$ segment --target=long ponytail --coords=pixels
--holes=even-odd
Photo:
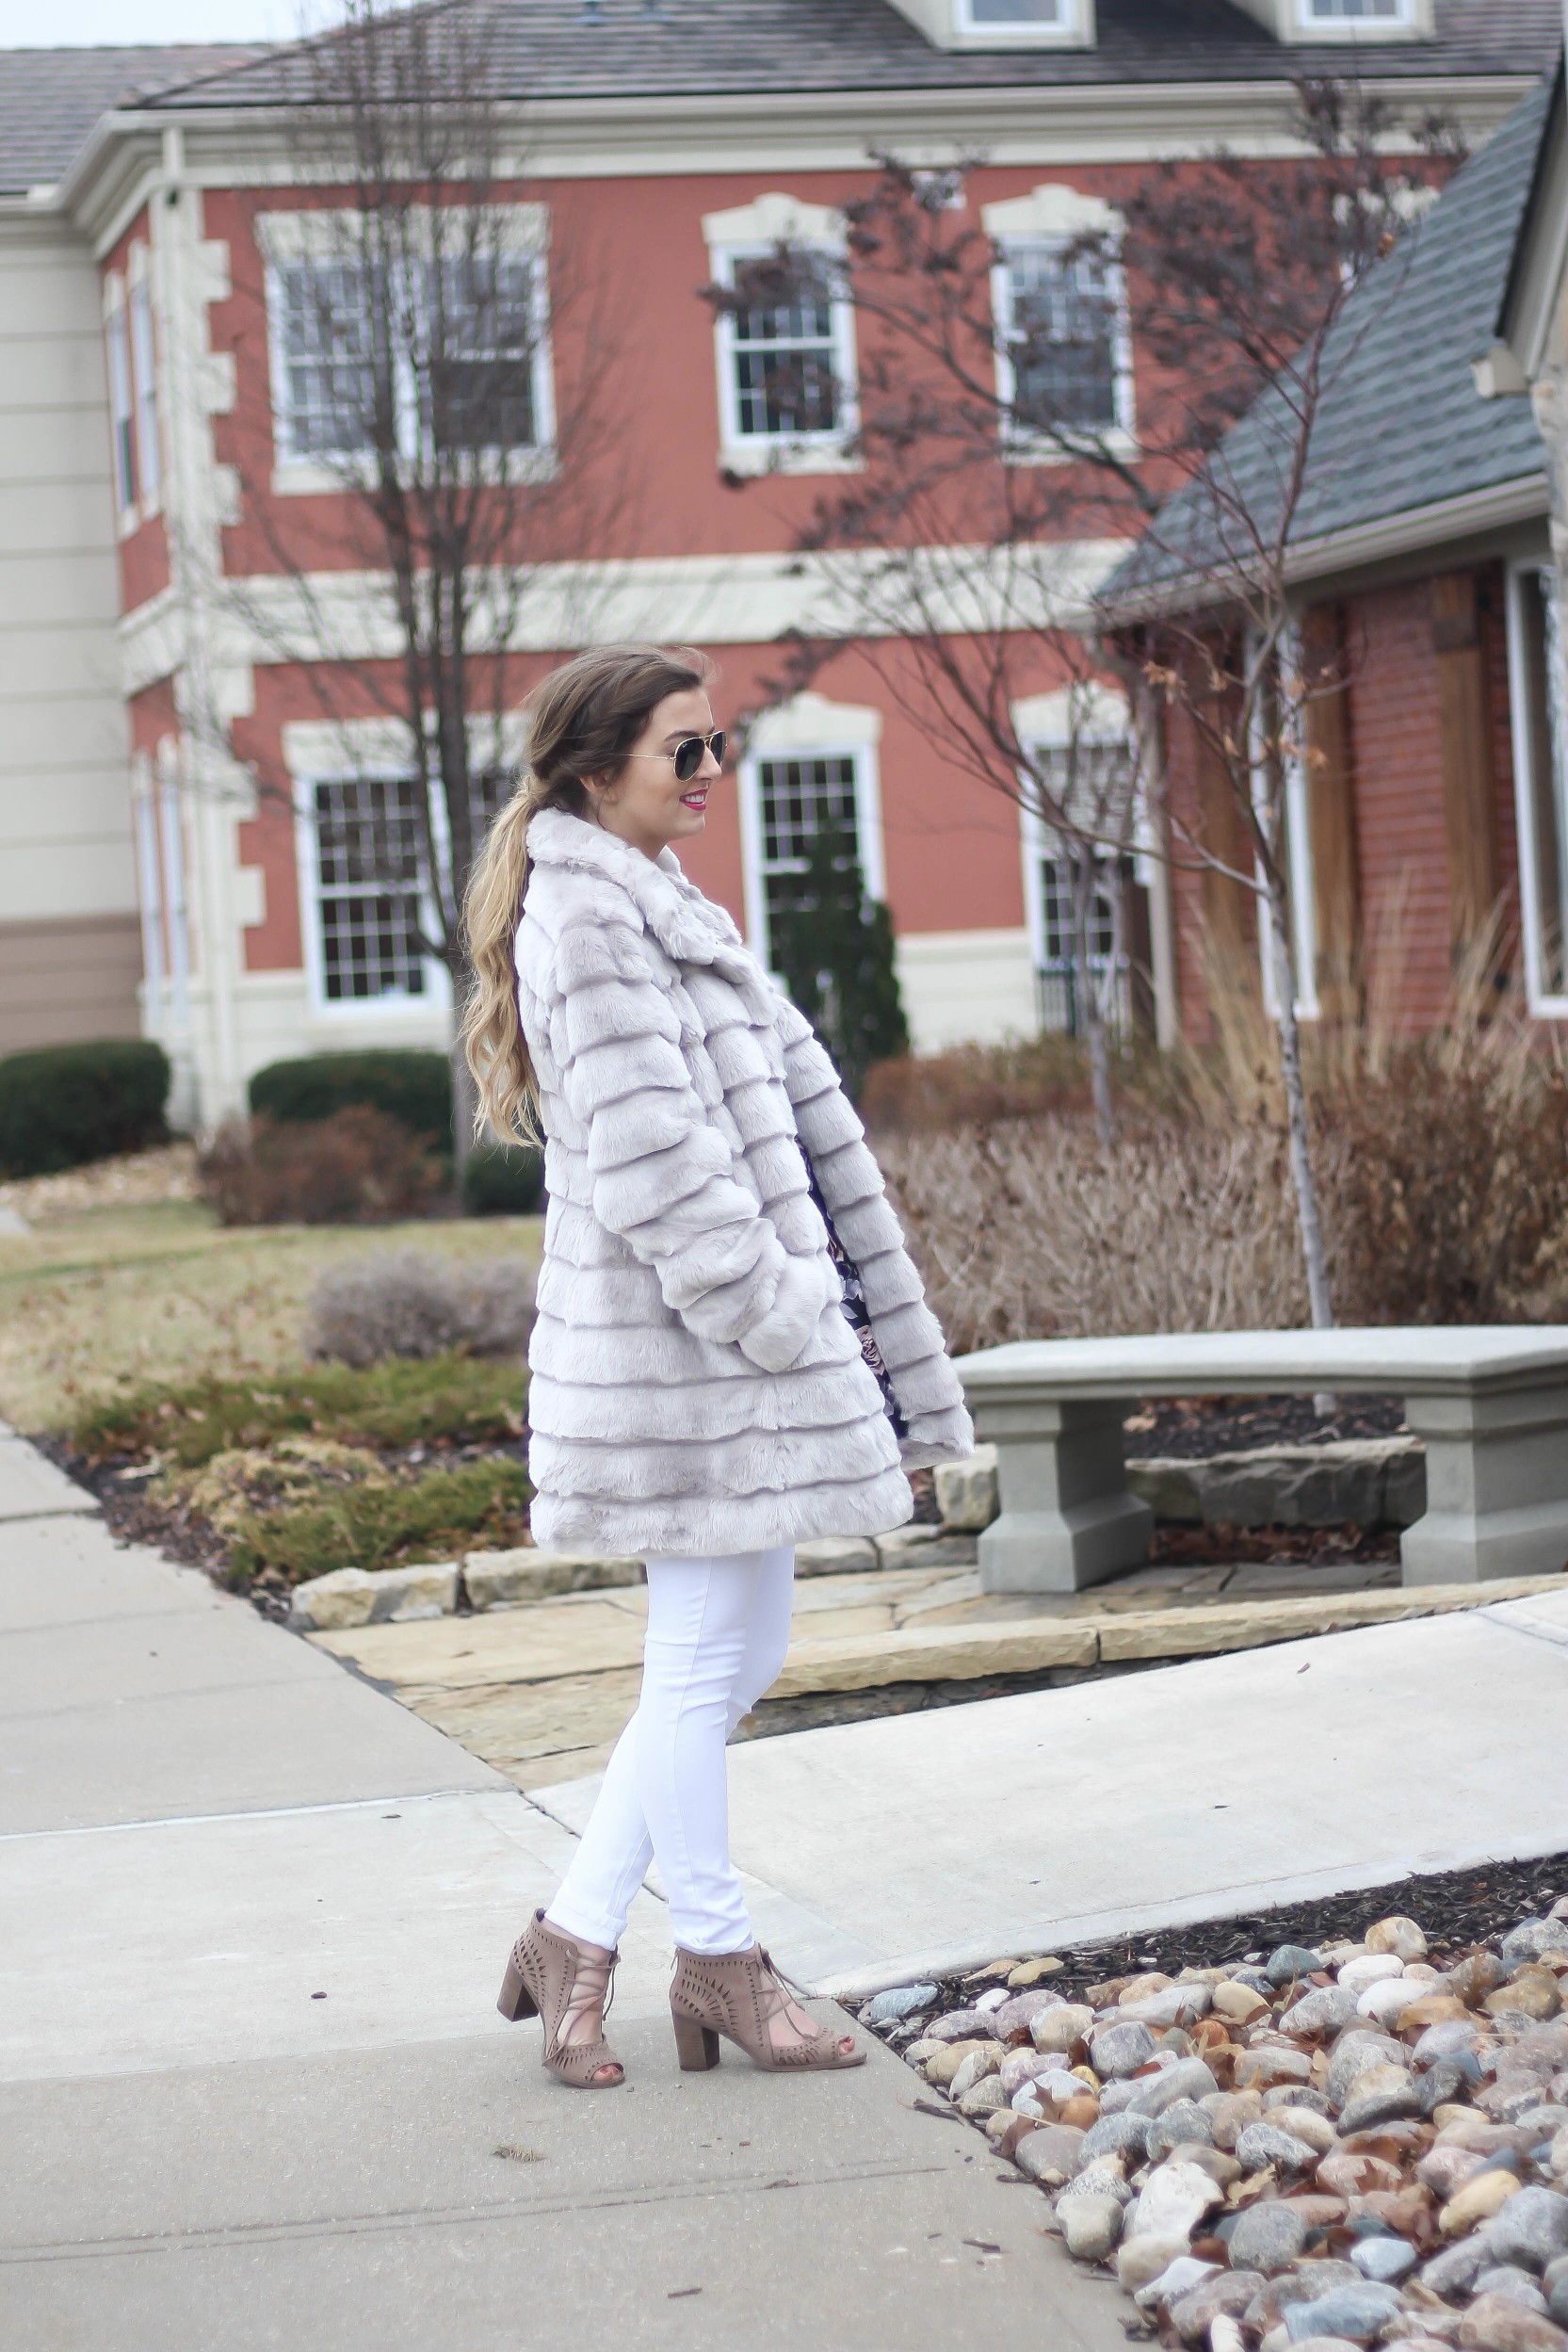
[[[465,897],[464,924],[473,981],[460,1032],[477,1092],[477,1134],[488,1121],[502,1138],[540,1142],[538,1085],[521,1024],[516,978],[515,935],[527,887],[530,862],[526,845],[527,825],[542,807],[556,807],[591,822],[597,819],[583,779],[618,772],[655,707],[669,695],[705,686],[714,675],[713,665],[696,650],[626,644],[594,649],[553,671],[525,700],[529,722],[529,768],[495,821],[475,864]]]

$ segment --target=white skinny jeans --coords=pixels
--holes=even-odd
[[[549,1922],[576,1939],[613,1949],[619,1942],[634,1897],[655,1857],[669,1901],[674,1942],[694,1954],[723,1955],[748,1948],[754,1938],[729,1848],[725,1744],[729,1734],[778,1677],[788,1646],[794,1566],[792,1547],[709,1558],[651,1558],[647,1563],[648,1621],[639,1704],[616,1746],[576,1854],[546,1915]]]

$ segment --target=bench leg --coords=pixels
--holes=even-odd
[[[985,1593],[1073,1593],[1140,1565],[1147,1558],[1155,1515],[1126,1486],[1121,1403],[990,1402],[975,1397],[977,1434],[997,1446],[1000,1517],[979,1536],[980,1586]]]
[[[1413,1397],[1407,1401],[1407,1420],[1426,1445],[1427,1512],[1401,1537],[1402,1582],[1407,1585],[1468,1582],[1555,1573],[1568,1566],[1568,1391],[1556,1387],[1508,1392]]]

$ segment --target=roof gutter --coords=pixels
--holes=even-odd
[[[1529,475],[1302,541],[1287,551],[1285,576],[1287,587],[1302,586],[1390,560],[1548,518],[1550,511],[1549,485],[1544,468]],[[1100,625],[1131,625],[1174,613],[1220,608],[1248,583],[1249,575],[1238,566],[1211,574],[1189,573],[1145,590],[1108,594],[1099,611]]]

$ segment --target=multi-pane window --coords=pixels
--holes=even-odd
[[[298,458],[350,454],[372,446],[375,403],[371,308],[364,271],[344,263],[300,262],[281,267],[276,273],[276,331],[281,361],[280,420],[289,454]]]
[[[796,906],[812,845],[821,831],[838,829],[846,846],[864,864],[859,823],[857,761],[854,753],[825,753],[762,757],[756,767],[762,912],[768,937],[760,944],[766,961],[771,961],[777,918]]]
[[[734,436],[741,441],[829,438],[845,427],[846,392],[842,322],[831,282],[831,266],[825,259],[819,272],[781,263],[770,255],[734,258],[732,279],[740,299],[727,321],[728,405]]]
[[[1306,22],[1361,20],[1400,21],[1407,13],[1407,0],[1302,0],[1302,15]]]
[[[977,30],[1016,26],[1060,26],[1064,22],[1065,0],[961,0],[961,28]]]
[[[1524,565],[1512,576],[1511,622],[1513,718],[1526,942],[1531,1003],[1539,1010],[1548,998],[1559,1008],[1568,997],[1568,656],[1555,571],[1544,565]]]
[[[315,784],[312,797],[316,841],[316,897],[322,994],[330,1003],[426,994],[425,953],[421,942],[422,859],[418,806],[419,784],[414,778],[362,778]]]
[[[157,498],[161,476],[154,328],[150,283],[143,277],[132,287],[129,300],[131,352],[134,363],[137,458],[141,497],[148,502]]]
[[[466,257],[430,266],[425,275],[421,314],[424,343],[419,367],[419,402],[422,429],[437,447],[468,450],[532,447],[538,440],[532,359],[536,338],[534,270],[528,260]]]
[[[135,506],[138,495],[134,394],[127,319],[123,306],[112,311],[106,322],[106,333],[114,478],[117,504],[121,512]]]
[[[1002,340],[1012,435],[1022,439],[1060,430],[1095,432],[1112,430],[1124,422],[1123,413],[1119,268],[1106,254],[1055,241],[1009,245],[1001,264]]]
[[[1043,820],[1037,826],[1038,950],[1037,983],[1042,1029],[1076,1035],[1086,1024],[1086,989],[1096,987],[1109,1026],[1123,1030],[1131,1019],[1131,965],[1127,949],[1127,895],[1132,886],[1132,861],[1110,845],[1127,837],[1132,819],[1135,779],[1131,750],[1123,741],[1107,740],[1036,747],[1032,756],[1045,795],[1089,833],[1107,835],[1107,846],[1091,850],[1094,872],[1082,878],[1091,892],[1084,924],[1087,963],[1081,950],[1075,897],[1075,866],[1058,834]],[[1114,958],[1114,979],[1107,990]]]
[[[293,458],[339,457],[364,452],[389,436],[400,446],[468,451],[534,448],[542,439],[536,365],[541,341],[537,268],[528,257],[469,256],[430,263],[396,284],[343,260],[288,262],[276,268],[274,300],[280,439]]]

